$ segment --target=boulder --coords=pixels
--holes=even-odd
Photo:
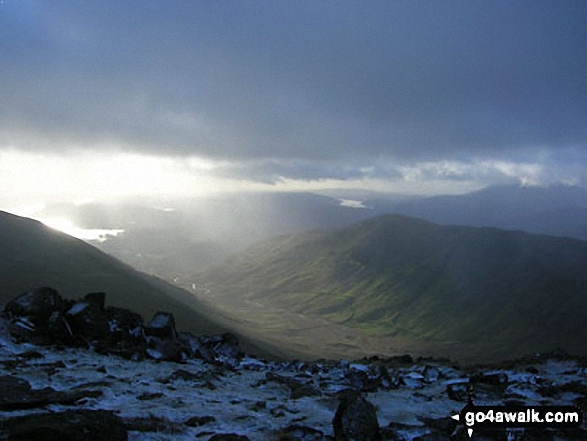
[[[177,340],[160,339],[155,337],[149,337],[147,340],[146,354],[152,359],[162,361],[173,361],[178,362],[183,360],[183,349],[181,343]]]
[[[94,304],[99,307],[102,311],[105,311],[105,298],[106,294],[103,292],[92,292],[84,296],[84,300],[85,300]]]
[[[153,317],[147,327],[145,327],[145,334],[150,337],[154,337],[162,339],[177,340],[177,332],[175,326],[175,320],[173,314],[165,312],[157,312]]]
[[[10,332],[16,337],[39,344],[50,344],[67,338],[72,334],[64,315],[65,310],[69,308],[70,303],[62,298],[54,289],[47,287],[41,287],[18,296],[14,299],[7,303],[4,310],[10,322]]]
[[[144,359],[147,344],[145,336],[143,319],[141,315],[123,308],[113,307],[108,307],[105,312],[109,322],[110,338],[110,344],[107,350],[110,353],[116,354],[128,359]]]
[[[382,439],[374,405],[370,403],[358,392],[354,390],[347,389],[339,394],[339,404],[332,423],[336,441],[379,441]]]
[[[240,348],[238,338],[233,334],[229,332],[206,338],[201,339],[202,342],[212,348],[215,354],[235,359],[243,356],[243,353]]]
[[[184,346],[178,338],[178,334],[175,327],[175,320],[173,314],[165,312],[156,312],[149,324],[144,329],[147,345],[146,350],[146,354],[151,358],[162,361],[182,361],[184,354]]]
[[[71,331],[76,342],[84,342],[89,345],[93,342],[99,342],[103,345],[107,345],[110,338],[110,328],[108,319],[104,310],[100,303],[93,300],[87,300],[83,299],[74,303],[72,307],[66,311],[65,317],[70,326]]]
[[[198,358],[210,363],[216,360],[216,355],[210,345],[204,343],[200,338],[196,337],[189,333],[182,332],[178,334],[178,338],[182,344],[185,352],[192,358]]]

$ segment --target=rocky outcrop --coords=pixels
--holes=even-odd
[[[42,287],[19,296],[7,303],[4,310],[10,320],[11,332],[15,337],[38,344],[49,344],[69,338],[72,334],[70,327],[64,316],[67,309],[71,306],[71,302],[64,301],[55,289],[47,287]]]
[[[238,339],[233,334],[225,333],[220,335],[195,337],[188,334],[177,332],[173,314],[165,312],[157,312],[146,326],[141,315],[123,308],[105,307],[105,294],[100,292],[92,293],[77,301],[65,300],[53,288],[43,287],[20,295],[7,304],[4,309],[9,322],[10,333],[17,339],[43,345],[52,344],[91,348],[101,353],[118,355],[128,359],[140,360],[148,357],[160,361],[181,361],[188,358],[199,358],[211,363],[223,357],[234,358],[242,357]]]

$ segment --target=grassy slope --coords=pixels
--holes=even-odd
[[[102,291],[107,294],[106,300],[108,305],[124,307],[141,313],[147,322],[154,312],[162,310],[173,312],[179,329],[198,333],[214,333],[232,329],[231,322],[213,309],[199,302],[190,294],[161,280],[137,271],[82,241],[51,229],[35,221],[0,212],[0,306],[17,295],[39,286],[50,286],[58,290],[64,297],[78,298],[89,292]],[[263,352],[252,342],[247,340],[245,346],[257,352]]]
[[[585,354],[587,307],[587,242],[487,228],[442,226],[415,219],[392,215],[375,218],[334,232],[315,232],[277,238],[256,246],[199,276],[211,284],[215,297],[226,304],[234,297],[298,313],[317,315],[330,321],[356,328],[369,335],[394,337],[416,341],[455,341],[477,345],[480,351],[499,348],[516,353],[562,347]]]

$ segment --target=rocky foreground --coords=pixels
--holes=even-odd
[[[177,332],[172,315],[158,312],[148,324],[139,315],[125,309],[106,307],[103,293],[93,293],[77,301],[65,300],[51,288],[43,288],[18,297],[6,305],[0,320],[0,440],[214,440],[461,440],[469,439],[465,428],[449,417],[461,411],[470,397],[478,405],[575,405],[587,410],[587,361],[559,351],[495,365],[459,366],[446,360],[426,359],[413,360],[409,355],[387,359],[370,358],[359,361],[289,362],[266,361],[241,353],[235,337],[230,334],[203,337]],[[472,439],[521,440],[587,440],[587,429],[584,424],[577,429],[503,429],[491,432],[475,432]]]

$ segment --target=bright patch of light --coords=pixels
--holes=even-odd
[[[125,231],[122,229],[85,229],[78,227],[68,220],[60,218],[38,218],[38,220],[49,227],[82,240],[105,242],[109,236],[117,236]]]
[[[345,207],[360,209],[368,208],[364,205],[363,201],[349,199],[339,198],[338,201],[340,202],[340,206]]]

